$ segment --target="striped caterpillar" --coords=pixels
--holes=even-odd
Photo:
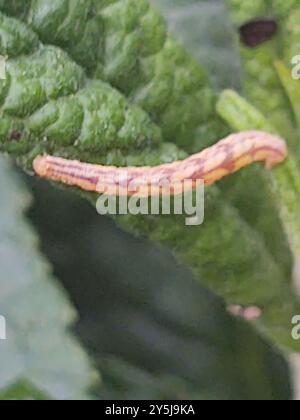
[[[84,163],[47,155],[37,157],[32,164],[37,175],[88,191],[115,195],[117,185],[119,196],[137,194],[143,197],[168,193],[176,194],[176,191],[180,191],[185,180],[192,180],[195,186],[196,180],[204,180],[205,185],[210,185],[227,176],[254,162],[263,161],[269,169],[283,161],[287,155],[286,143],[279,137],[261,131],[251,131],[233,134],[199,153],[191,156],[184,160],[152,167],[133,167],[121,168]],[[166,191],[164,185],[167,180],[168,188]]]

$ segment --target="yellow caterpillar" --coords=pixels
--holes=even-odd
[[[121,168],[84,163],[47,155],[37,157],[32,164],[37,175],[88,191],[92,191],[109,195],[116,195],[116,184],[119,196],[138,194],[142,197],[169,193],[176,194],[176,191],[180,191],[185,180],[193,180],[195,185],[197,180],[203,180],[206,185],[210,185],[227,176],[254,162],[264,161],[269,169],[283,161],[287,155],[287,147],[285,141],[278,137],[264,132],[256,131],[250,131],[233,134],[210,147],[184,160],[152,167],[131,167]],[[168,187],[166,191],[164,186],[167,180]]]

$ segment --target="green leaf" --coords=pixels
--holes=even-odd
[[[0,83],[3,116],[0,125],[0,149],[27,158],[27,165],[35,155],[44,151],[55,153],[66,153],[70,156],[76,142],[79,152],[89,152],[91,156],[97,153],[102,154],[109,149],[116,148],[123,150],[127,150],[131,148],[140,148],[157,144],[160,140],[160,130],[150,120],[146,113],[134,106],[129,106],[122,95],[105,83],[98,81],[93,82],[86,79],[81,68],[74,63],[64,52],[57,48],[51,47],[44,47],[38,44],[33,46],[31,53],[7,61],[7,79]],[[32,32],[23,24],[15,20],[2,15],[0,21],[0,29],[5,37],[0,48],[0,53],[9,55],[11,46],[18,41],[20,33],[26,38],[33,38]]]
[[[50,267],[37,249],[38,241],[35,233],[24,217],[23,213],[27,208],[30,201],[30,197],[24,185],[12,170],[9,162],[1,158],[0,165],[0,189],[2,200],[2,207],[0,223],[0,251],[1,274],[0,307],[1,315],[5,316],[7,324],[7,340],[0,342],[1,375],[0,382],[0,393],[1,397],[17,398],[25,392],[29,396],[34,396],[37,392],[25,391],[23,381],[28,382],[37,390],[39,395],[47,395],[52,398],[65,399],[87,398],[88,390],[93,383],[95,375],[87,355],[69,330],[76,319],[75,313],[69,302],[67,297],[52,275]]]
[[[238,26],[246,22],[259,16],[268,15],[274,16],[278,21],[280,29],[274,37],[270,40],[253,49],[241,45],[241,52],[243,68],[243,89],[248,99],[264,114],[270,117],[272,123],[278,131],[294,145],[298,143],[295,137],[295,127],[293,113],[288,98],[284,89],[280,82],[274,63],[278,59],[283,56],[285,58],[289,57],[289,52],[296,43],[294,38],[298,39],[297,33],[293,36],[289,19],[290,14],[293,14],[298,7],[295,0],[284,2],[284,7],[279,1],[257,0],[250,6],[240,0],[226,0],[228,4],[234,21],[236,25],[236,32],[238,32]],[[289,62],[289,68],[293,65]]]
[[[287,236],[290,242],[291,248],[294,253],[295,258],[299,258],[300,254],[300,228],[298,215],[300,210],[300,202],[298,198],[300,193],[299,182],[300,173],[297,167],[297,164],[293,156],[290,156],[286,162],[274,170],[268,180],[269,188],[274,190],[273,199],[277,204],[278,209],[281,216],[282,223],[285,228]],[[233,91],[225,91],[221,96],[217,107],[220,114],[234,129],[243,130],[251,129],[250,127],[271,132],[277,132],[271,124],[261,113]]]
[[[81,0],[74,0],[68,14],[70,0],[50,2],[46,0],[38,0],[30,7],[31,2],[26,0],[27,13],[25,14],[20,0],[16,0],[14,6],[8,7],[4,4],[0,8],[9,14],[23,18],[38,34],[44,43],[59,46],[66,50],[75,61],[86,69],[89,76],[106,81],[129,97],[131,101],[142,107],[162,128],[164,139],[185,146],[192,145],[196,138],[195,130],[201,122],[207,124],[213,111],[213,93],[208,84],[208,79],[203,69],[181,45],[168,35],[165,23],[159,13],[145,0],[103,1],[90,0],[83,3]],[[181,77],[188,73],[188,77]]]
[[[20,401],[34,400],[43,401],[51,399],[45,394],[36,389],[36,388],[26,381],[19,381],[19,382],[9,387],[3,391],[0,391],[0,400],[11,401],[11,400]]]
[[[236,129],[247,129],[250,124],[252,128],[265,128],[271,131],[276,131],[287,139],[289,148],[290,154],[287,162],[273,172],[273,179],[275,183],[275,190],[283,224],[287,233],[296,263],[299,259],[300,251],[300,228],[298,218],[300,206],[299,197],[299,137],[298,132],[300,116],[298,103],[299,89],[297,82],[292,79],[292,58],[298,51],[299,35],[297,22],[300,11],[296,1],[287,2],[284,7],[276,1],[272,4],[265,0],[256,1],[254,8],[250,8],[240,1],[230,0],[228,1],[233,17],[238,26],[250,20],[255,19],[262,10],[264,14],[272,14],[277,19],[281,29],[272,39],[253,49],[241,44],[241,50],[244,68],[244,83],[246,95],[254,105],[256,109],[235,95],[230,93],[223,94],[219,106],[219,111],[229,124]],[[283,62],[287,63],[287,68]]]
[[[262,340],[249,325],[228,315],[224,303],[202,287],[192,275],[188,267],[178,263],[170,252],[144,238],[134,238],[118,229],[109,218],[101,217],[85,202],[75,195],[53,188],[44,181],[31,181],[36,202],[29,215],[40,233],[44,251],[52,263],[80,313],[78,331],[86,346],[91,349],[103,378],[98,394],[105,399],[242,399],[291,399],[288,378],[288,369],[281,356]],[[57,251],[64,249],[64,255]]]
[[[39,0],[30,8],[30,2],[23,8],[2,6],[2,10],[19,16],[29,25],[21,24],[20,20],[9,20],[10,25],[1,25],[4,34],[8,26],[15,27],[14,34],[31,32],[28,25],[38,33],[42,41],[64,47],[77,63],[59,49],[41,44],[28,55],[8,60],[8,81],[2,85],[4,119],[0,122],[3,150],[21,155],[29,165],[33,156],[46,151],[68,157],[76,157],[84,160],[106,162],[120,158],[128,162],[137,159],[141,166],[149,154],[149,147],[160,163],[161,140],[168,140],[183,146],[186,151],[203,148],[213,143],[230,129],[214,113],[215,96],[202,67],[185,50],[167,34],[163,21],[145,0],[139,1],[138,6],[135,0],[99,2],[87,1],[84,6],[77,0],[68,14],[68,1],[50,3],[45,0]],[[293,295],[290,256],[273,202],[268,203],[268,187],[265,183],[258,197],[252,188],[249,200],[263,200],[264,205],[256,212],[255,221],[246,215],[244,204],[240,200],[240,184],[233,201],[226,187],[208,189],[207,195],[207,220],[203,227],[191,230],[185,227],[183,218],[129,219],[128,228],[139,234],[146,233],[155,240],[170,247],[179,259],[189,263],[198,277],[230,304],[258,305],[264,312],[258,326],[281,346],[299,350],[299,343],[292,340],[290,333],[291,316],[298,311],[298,302]],[[89,69],[86,55],[92,51],[95,67]],[[31,62],[33,71],[19,73],[19,69],[29,66]],[[89,42],[97,42],[97,47],[91,51]],[[80,35],[83,43],[74,43],[74,39]],[[40,84],[36,82],[35,74],[42,76]],[[172,156],[181,154],[175,147]],[[97,38],[91,28],[100,31]],[[79,57],[83,44],[86,52]],[[17,142],[14,138],[16,134],[22,138]],[[272,245],[274,236],[279,244]],[[266,207],[272,212],[263,214]],[[85,75],[78,63],[85,67]],[[92,78],[103,79],[110,84]],[[281,251],[283,257],[276,260]],[[261,216],[263,223],[257,222]]]

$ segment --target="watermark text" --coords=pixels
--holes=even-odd
[[[97,212],[102,215],[186,215],[185,224],[189,226],[201,225],[204,220],[204,180],[185,180],[175,185],[166,180],[157,181],[145,178],[141,184],[140,179],[138,188],[131,183],[129,179],[123,174],[121,179],[113,181],[104,185],[99,184],[97,190],[104,193],[98,199],[96,204]]]
[[[0,315],[0,340],[6,340],[6,321],[5,317]]]
[[[295,315],[292,319],[292,325],[294,325],[293,329],[292,330],[292,338],[295,340],[300,340],[300,315]]]
[[[6,57],[0,55],[0,80],[5,80],[6,78]]]

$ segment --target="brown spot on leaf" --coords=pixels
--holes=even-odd
[[[256,18],[246,23],[240,27],[240,38],[242,43],[250,48],[254,48],[273,38],[273,36],[277,33],[278,27],[276,20],[269,18]]]
[[[20,140],[22,136],[22,132],[18,130],[13,130],[15,131],[12,131],[9,138],[11,139],[9,140],[13,140],[18,141]]]

